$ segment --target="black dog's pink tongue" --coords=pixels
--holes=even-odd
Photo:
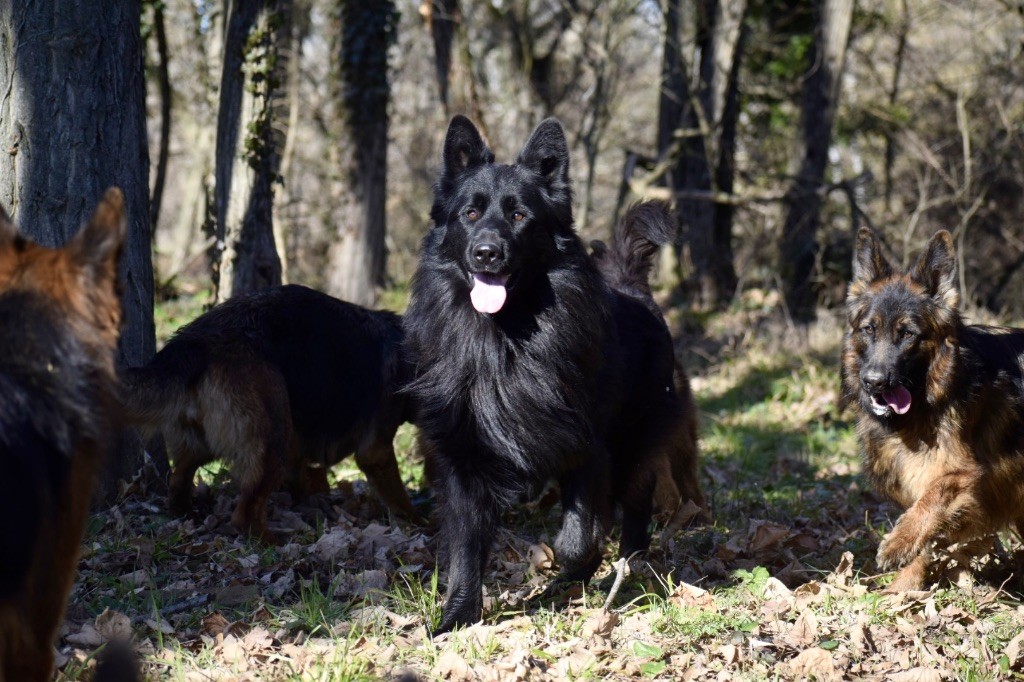
[[[882,394],[883,400],[898,414],[905,414],[910,408],[912,400],[910,392],[905,387],[897,385]]]
[[[473,287],[471,291],[471,300],[474,307],[478,312],[492,314],[498,312],[504,304],[507,296],[505,285],[508,279],[507,275],[501,276],[482,273],[476,273],[474,277]]]

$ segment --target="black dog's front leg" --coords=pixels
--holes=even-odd
[[[453,474],[448,476],[445,488],[445,495],[441,508],[441,533],[449,554],[448,588],[440,626],[434,631],[434,635],[447,632],[458,626],[470,625],[480,620],[482,613],[482,576],[497,525],[497,516],[493,502],[482,493],[487,489],[483,481],[465,480],[460,476]]]
[[[555,540],[555,555],[562,568],[559,581],[589,580],[600,565],[602,541],[605,533],[611,522],[611,510],[608,474],[602,460],[592,460],[584,466],[561,477],[563,512],[562,526]]]

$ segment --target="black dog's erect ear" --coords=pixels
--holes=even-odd
[[[469,119],[461,115],[457,115],[450,121],[444,145],[442,164],[442,177],[452,179],[464,171],[475,166],[493,162],[495,156],[487,147],[478,130]]]
[[[948,231],[942,230],[934,235],[929,242],[926,251],[918,259],[911,272],[912,279],[925,287],[930,296],[946,306],[955,309],[959,303],[959,292],[957,286],[957,267],[952,237]]]
[[[858,233],[853,261],[853,282],[862,285],[893,275],[893,268],[882,253],[880,244],[872,231],[863,226]]]
[[[569,182],[569,157],[567,144],[563,128],[556,118],[548,118],[541,122],[535,129],[517,157],[517,163],[534,171],[546,181],[552,194],[565,193],[568,200]]]

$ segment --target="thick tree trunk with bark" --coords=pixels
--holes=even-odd
[[[818,249],[816,238],[820,224],[820,213],[823,197],[823,187],[841,78],[850,31],[854,0],[820,0],[813,45],[808,54],[809,70],[805,79],[802,100],[802,135],[799,139],[796,157],[797,172],[786,198],[788,210],[784,225],[780,253],[780,266],[788,309],[795,320],[808,321],[814,319],[816,299],[812,277]]]
[[[224,58],[217,134],[215,206],[217,242],[215,246],[214,283],[216,302],[238,294],[281,284],[281,265],[274,241],[273,218],[274,185],[277,181],[283,142],[273,123],[281,113],[277,103],[288,71],[283,47],[288,39],[290,0],[235,0],[230,5],[224,47]]]
[[[338,97],[343,129],[339,136],[344,149],[338,150],[340,181],[338,197],[344,204],[339,212],[338,239],[328,253],[327,291],[333,295],[363,305],[374,305],[378,289],[385,284],[386,248],[385,243],[386,231],[385,208],[389,86],[387,51],[394,39],[398,16],[391,0],[369,3],[358,0],[343,0],[340,7],[341,33],[339,49],[340,92]]]
[[[140,28],[141,8],[139,0],[64,0],[59,4],[9,0],[0,9],[0,144],[0,202],[31,237],[48,246],[62,245],[85,223],[105,189],[116,184],[124,193],[127,216],[127,238],[122,263],[124,320],[119,353],[119,362],[133,366],[147,361],[155,351],[148,181],[149,161],[146,132],[143,51]],[[105,489],[112,492],[114,477],[135,471],[141,461],[142,448],[137,444],[121,448],[104,479]]]

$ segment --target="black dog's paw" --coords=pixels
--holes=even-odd
[[[475,595],[468,595],[460,590],[449,595],[445,604],[440,625],[430,633],[432,637],[449,632],[455,628],[473,625],[481,620],[483,610],[482,595],[478,589]]]

